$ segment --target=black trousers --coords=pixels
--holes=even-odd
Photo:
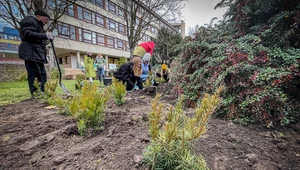
[[[44,63],[37,62],[33,61],[25,60],[25,64],[27,72],[28,78],[28,82],[30,93],[33,95],[36,90],[37,92],[37,88],[33,85],[36,77],[41,86],[40,87],[42,92],[44,92],[44,86],[47,80],[46,69],[45,71]]]

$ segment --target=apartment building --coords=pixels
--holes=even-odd
[[[24,64],[24,61],[18,58],[18,51],[20,40],[19,32],[16,30],[12,28],[8,27],[4,27],[0,33],[0,64]]]
[[[178,33],[180,33],[181,37],[184,38],[185,38],[185,23],[182,19],[180,22],[171,23],[171,25],[175,28]]]
[[[125,57],[129,58],[130,53],[129,51],[126,27],[124,19],[123,9],[118,5],[119,3],[115,0],[89,0],[86,2],[80,1],[73,5],[69,6],[65,14],[60,19],[53,33],[57,36],[54,41],[56,50],[61,62],[65,68],[81,68],[83,65],[83,57],[87,52],[91,52],[95,55],[99,53],[106,57],[109,64],[117,64],[120,57]],[[155,37],[158,29],[161,27],[168,27],[171,29],[176,30],[172,25],[158,16],[156,16],[157,18],[156,22],[152,23],[149,27],[142,41],[150,41],[150,37]],[[48,2],[49,14],[54,8],[53,0],[49,0]],[[110,69],[108,64],[106,69]],[[142,22],[138,20],[135,22]],[[115,67],[111,65],[113,69]]]
[[[107,59],[108,63],[106,66],[106,70],[114,68],[120,57],[125,57],[129,58],[130,52],[129,53],[126,25],[123,10],[118,4],[119,4],[117,0],[88,0],[84,1],[79,1],[72,5],[68,6],[63,16],[59,18],[58,23],[53,32],[55,36],[54,43],[59,62],[66,68],[84,69],[83,56],[87,54],[87,52],[92,52],[95,57],[99,52]],[[141,41],[150,41],[151,37],[155,37],[158,30],[163,26],[175,31],[179,31],[169,23],[153,12],[154,17],[156,17],[156,21],[152,23],[148,28],[145,35]],[[54,0],[47,0],[47,11],[53,19],[53,11],[55,8]],[[14,51],[7,51],[6,56],[12,56],[9,58],[17,58],[17,49],[18,45],[14,42]],[[55,66],[55,62],[53,60],[53,53],[50,44],[47,46],[49,54],[49,61],[50,65]],[[18,41],[20,40],[19,36],[15,34],[14,41]],[[3,43],[7,45],[10,43],[2,40],[2,47]],[[143,12],[141,7],[139,13]],[[136,22],[141,22],[140,20],[136,20]]]

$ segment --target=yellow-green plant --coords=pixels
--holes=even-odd
[[[85,80],[85,75],[79,75],[75,77],[77,78],[76,79],[75,88],[81,90],[83,82],[84,78]]]
[[[113,88],[114,86],[113,92],[116,104],[118,105],[122,105],[125,101],[126,90],[126,86],[124,85],[122,81],[118,81],[117,79],[113,77],[112,84]]]
[[[77,124],[78,131],[81,136],[84,136],[82,135],[86,134],[87,130],[86,124],[84,119],[80,119]]]
[[[43,99],[42,98],[44,97],[42,92],[40,88],[41,88],[41,85],[37,78],[35,78],[33,86],[37,89],[36,90],[33,94],[35,98]]]
[[[54,94],[58,84],[58,80],[57,79],[55,80],[49,79],[51,80],[48,80],[45,84],[45,95],[48,97],[50,97]]]
[[[143,84],[144,87],[147,87],[152,86],[152,82],[154,79],[153,73],[150,71],[148,72],[148,76],[146,80]]]
[[[47,98],[47,103],[48,101],[49,105],[53,105],[57,106],[60,110],[60,112],[58,113],[66,115],[71,114],[68,112],[66,112],[66,108],[67,108],[70,102],[70,100],[71,98],[67,100],[65,100],[61,97],[63,96],[58,95],[55,91],[51,96]]]
[[[204,169],[208,169],[202,156],[196,156],[190,153],[190,142],[195,139],[199,138],[206,130],[206,125],[210,116],[221,100],[220,94],[224,87],[220,87],[213,95],[206,94],[196,109],[195,114],[191,117],[186,116],[183,112],[182,105],[183,105],[184,97],[180,97],[175,107],[171,107],[169,112],[165,116],[165,121],[161,129],[160,126],[160,122],[164,115],[162,112],[162,104],[159,104],[159,99],[161,95],[159,93],[152,102],[152,109],[149,115],[149,120],[150,128],[149,128],[151,139],[152,139],[150,145],[146,149],[144,153],[144,159],[146,163],[152,166],[152,169],[164,169],[169,170],[178,169],[182,169],[186,170],[191,169],[195,169],[199,170]]]
[[[90,127],[96,130],[101,130],[102,126],[101,126],[104,120],[105,116],[104,111],[106,107],[106,103],[108,100],[110,96],[107,90],[105,88],[103,91],[99,92],[97,90],[97,85],[95,84],[90,84],[86,82],[85,82],[82,89],[81,93],[77,95],[72,98],[67,110],[68,110],[69,114],[79,123],[76,125],[81,125],[77,128],[81,128],[82,136],[86,130],[82,130]]]
[[[164,77],[158,78],[160,77],[156,77],[155,80],[155,82],[161,83],[165,83],[166,81],[162,78]]]

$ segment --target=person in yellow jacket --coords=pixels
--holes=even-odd
[[[94,68],[94,60],[92,56],[92,53],[90,52],[88,52],[88,55],[84,55],[84,63],[86,71],[86,77],[89,77],[90,84],[91,83],[93,82],[93,78],[97,77],[96,76],[96,72]]]
[[[167,82],[170,81],[170,70],[166,64],[162,64],[161,73],[162,78]]]

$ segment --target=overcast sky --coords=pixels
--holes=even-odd
[[[182,11],[182,20],[185,21],[186,26],[185,24],[186,35],[189,27],[195,27],[196,25],[203,26],[204,24],[208,24],[213,17],[219,18],[215,21],[221,20],[223,18],[223,14],[226,12],[226,8],[220,8],[216,10],[214,10],[215,5],[221,0],[187,0],[189,1],[185,3],[185,7]]]

